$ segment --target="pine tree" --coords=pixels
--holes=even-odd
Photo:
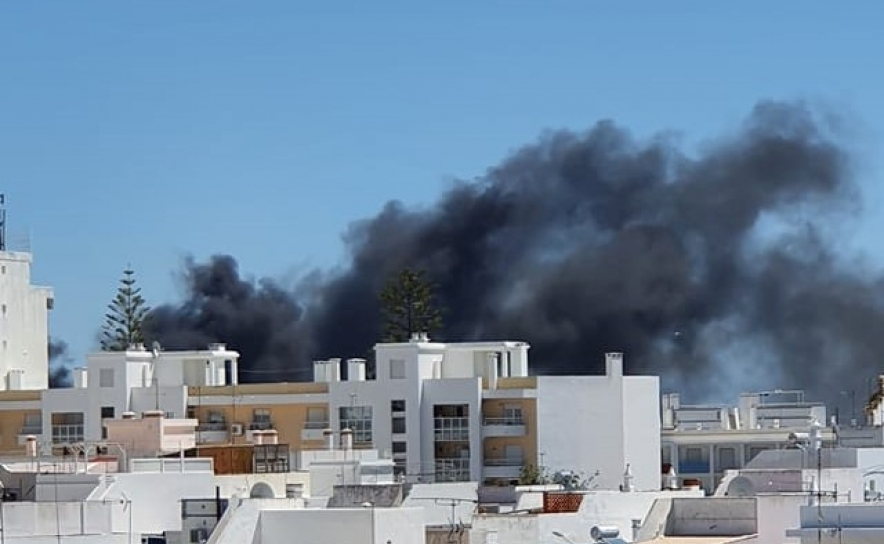
[[[150,309],[145,305],[145,300],[141,295],[141,288],[136,286],[135,272],[129,267],[124,270],[116,296],[108,305],[108,310],[102,330],[101,349],[107,351],[124,351],[132,344],[144,342],[142,331],[143,319]]]
[[[423,272],[405,268],[400,274],[390,279],[380,294],[380,298],[385,320],[385,342],[400,342],[407,341],[413,333],[431,333],[441,328],[441,312],[435,304],[433,285]]]

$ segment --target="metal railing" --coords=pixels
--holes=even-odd
[[[323,430],[329,427],[329,421],[306,421],[303,428],[307,430]]]
[[[42,425],[26,425],[21,428],[20,435],[42,435]]]
[[[520,458],[486,458],[483,462],[484,466],[514,467],[520,467],[524,464],[524,460]]]
[[[519,417],[487,417],[483,419],[483,424],[487,426],[491,425],[510,426],[522,426],[525,424],[523,418]]]
[[[63,425],[52,425],[52,442],[56,444],[71,443],[82,442],[84,439],[84,424],[67,424]]]
[[[228,427],[227,422],[209,422],[198,425],[197,430],[199,432],[222,431],[226,431]]]
[[[467,458],[437,458],[435,464],[435,482],[457,482],[470,480],[470,460]]]
[[[249,426],[249,430],[269,430],[273,428],[272,421],[252,421]]]

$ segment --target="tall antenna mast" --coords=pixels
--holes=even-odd
[[[0,251],[6,251],[6,221],[5,198],[5,194],[0,193]]]

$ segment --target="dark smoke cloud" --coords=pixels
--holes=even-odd
[[[50,338],[48,345],[49,367],[49,388],[62,388],[72,386],[70,366],[72,359],[68,353],[68,344],[62,340]]]
[[[852,271],[835,256],[825,225],[852,216],[858,199],[847,148],[827,123],[802,104],[762,103],[756,106],[736,133],[721,138],[695,154],[688,154],[667,137],[642,142],[611,122],[601,122],[583,133],[554,132],[519,150],[477,180],[458,183],[430,209],[411,209],[392,201],[374,218],[353,224],[344,238],[352,260],[344,271],[314,283],[300,298],[267,280],[257,283],[240,278],[232,257],[217,257],[207,264],[187,264],[188,297],[182,305],[161,307],[151,315],[151,332],[170,347],[192,347],[223,339],[241,351],[245,368],[307,370],[310,357],[363,356],[380,336],[378,293],[385,281],[404,266],[425,269],[436,283],[447,321],[439,340],[510,338],[530,341],[534,368],[541,373],[599,373],[604,350],[625,350],[629,372],[662,374],[665,384],[702,396],[738,393],[738,387],[803,387],[818,395],[875,372],[884,341],[884,307],[880,279]]]
[[[184,280],[188,297],[181,305],[161,305],[150,312],[144,323],[144,334],[149,341],[158,340],[164,349],[205,349],[209,343],[222,342],[241,352],[243,363],[240,369],[244,381],[264,381],[293,376],[294,362],[302,362],[306,354],[297,339],[301,336],[299,325],[302,312],[293,295],[269,280],[253,281],[240,276],[236,262],[231,256],[215,256],[207,264],[198,264],[191,260],[186,262]]]

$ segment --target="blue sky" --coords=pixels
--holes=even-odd
[[[56,287],[56,306],[51,319],[52,334],[68,342],[77,358],[90,349],[121,270],[131,262],[151,303],[175,300],[179,290],[174,276],[186,254],[201,259],[218,252],[236,255],[244,272],[291,282],[303,271],[340,266],[346,256],[340,237],[351,221],[373,215],[390,198],[416,205],[430,204],[455,178],[473,178],[549,128],[581,129],[608,117],[646,137],[662,130],[679,130],[691,144],[733,128],[758,99],[808,99],[844,109],[855,119],[867,205],[851,243],[874,257],[882,197],[876,183],[884,118],[881,24],[884,4],[868,2],[837,6],[822,2],[445,2],[422,5],[402,2],[42,1],[0,3],[0,191],[7,193],[11,240],[28,234],[35,256],[34,281]]]

